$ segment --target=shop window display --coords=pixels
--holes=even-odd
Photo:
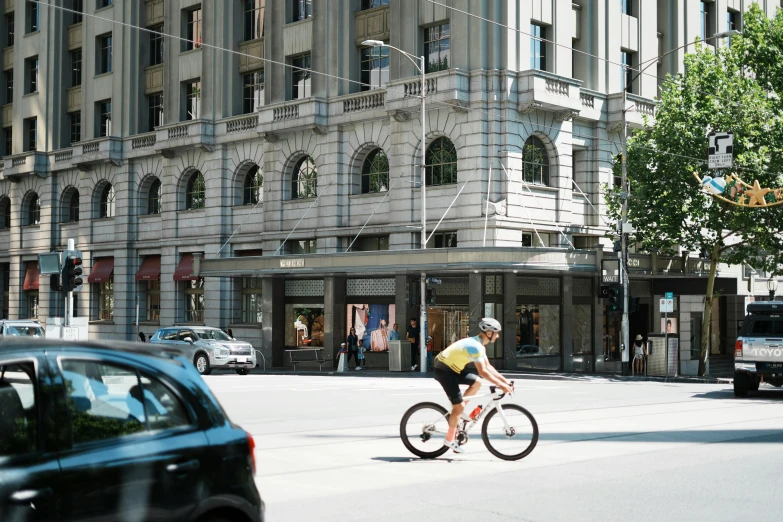
[[[429,329],[428,333],[432,338],[433,350],[432,354],[437,354],[458,340],[469,336],[469,321],[470,315],[468,306],[441,306],[428,308],[428,323]]]
[[[295,342],[295,346],[301,346],[324,347],[324,308],[315,308],[295,307],[293,311],[294,320],[293,325]]]
[[[518,305],[516,313],[516,330],[517,342],[516,355],[519,367],[542,368],[555,367],[559,366],[560,344],[560,305]],[[551,358],[556,360],[546,360]]]
[[[388,351],[388,334],[396,319],[394,304],[348,304],[346,312],[346,333],[353,327],[357,336],[362,342],[363,347],[367,350],[377,352]]]

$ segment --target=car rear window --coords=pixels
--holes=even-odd
[[[783,336],[783,318],[775,317],[752,317],[748,322],[743,329],[743,336]]]
[[[159,340],[176,341],[177,339],[177,330],[174,330],[170,329],[168,330],[164,330],[159,333],[158,338]]]
[[[6,335],[13,336],[23,336],[40,337],[44,337],[44,331],[42,327],[37,325],[25,326],[18,326],[8,325],[6,328]]]

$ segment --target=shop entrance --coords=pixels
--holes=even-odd
[[[469,336],[469,306],[465,305],[441,305],[437,306],[428,307],[428,335],[432,336],[433,340],[433,354],[435,355],[450,345],[458,340]]]

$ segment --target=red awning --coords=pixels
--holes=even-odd
[[[198,280],[199,278],[191,275],[193,271],[193,262],[194,258],[193,253],[182,254],[181,259],[174,274],[173,280],[178,281],[187,281]]]
[[[38,264],[35,260],[34,262],[27,262],[26,267],[25,276],[23,286],[23,291],[30,291],[39,290],[39,278],[40,276]]]
[[[112,275],[114,268],[114,257],[107,257],[105,258],[97,258],[88,277],[88,283],[101,283],[108,282]]]
[[[138,281],[157,280],[160,278],[161,268],[161,255],[152,255],[150,256],[145,256],[140,268],[135,275],[135,280]]]
[[[251,250],[246,250],[238,251],[237,254],[238,257],[243,257],[262,256],[263,254],[263,250],[261,249],[249,249]]]

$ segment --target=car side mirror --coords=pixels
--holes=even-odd
[[[189,337],[185,337],[183,340],[187,342],[192,344],[193,343],[193,339]]]
[[[237,341],[237,339],[236,338],[232,338],[233,341]]]

